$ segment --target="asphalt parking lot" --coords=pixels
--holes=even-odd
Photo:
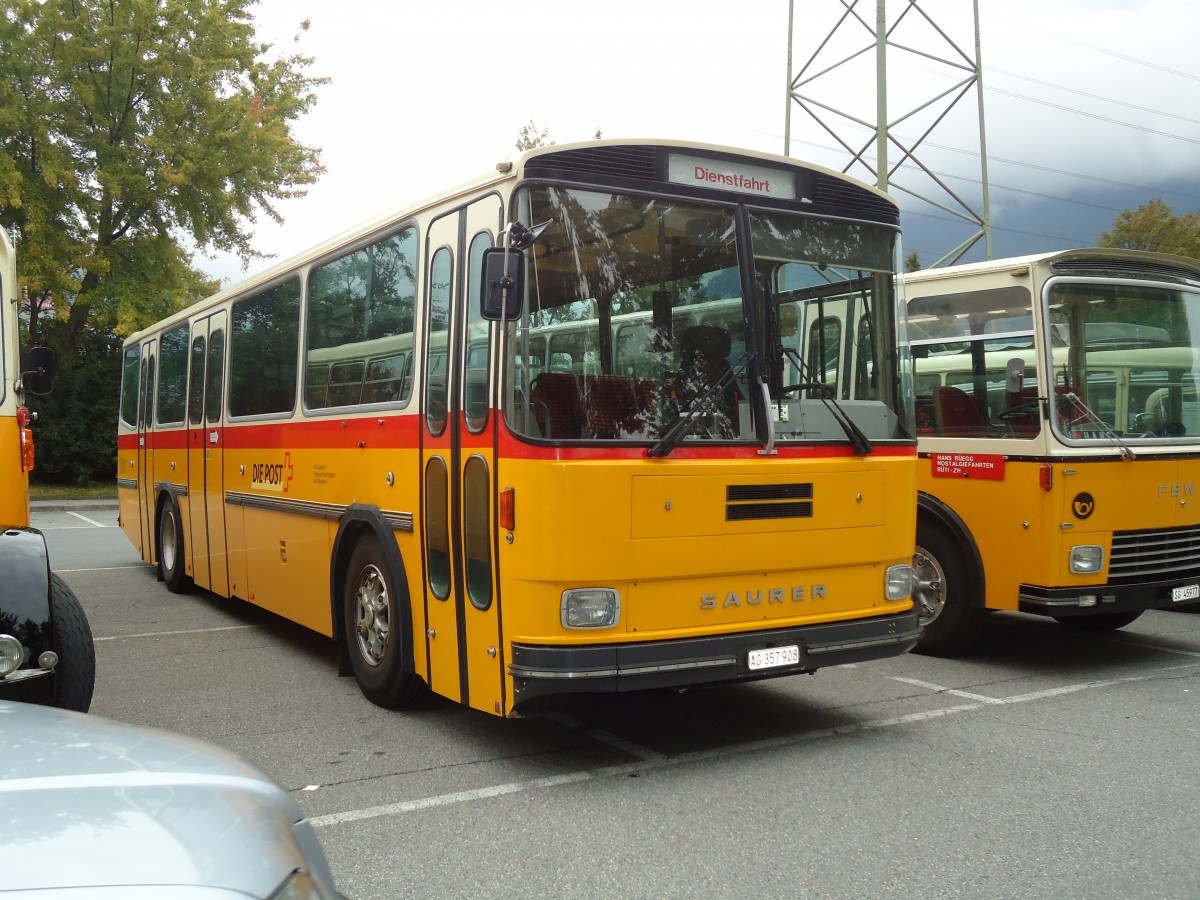
[[[1013,614],[994,615],[980,648],[967,659],[945,660],[916,656],[736,687],[564,700],[534,719],[500,720],[438,701],[411,713],[386,712],[363,700],[352,679],[336,678],[332,642],[254,608],[203,593],[170,595],[116,527],[116,507],[35,508],[32,523],[46,532],[53,563],[83,601],[97,641],[96,715],[188,733],[229,747],[258,763],[296,796],[314,820],[344,894],[357,900],[415,897],[1123,897],[1200,897],[1200,615],[1152,611],[1118,633],[1080,635],[1049,621]]]

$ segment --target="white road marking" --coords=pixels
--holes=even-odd
[[[94,572],[113,571],[148,568],[152,568],[151,564],[143,563],[129,565],[104,567],[65,569],[54,567],[55,573],[77,573]]]
[[[907,724],[988,708],[995,705],[1009,705],[1035,701],[1091,689],[1154,679],[1170,672],[1200,668],[1200,663],[1158,669],[1148,674],[1073,684],[1000,699],[980,696],[979,701],[955,706],[860,722],[837,727],[699,751],[668,757],[656,754],[650,759],[521,781],[312,817],[308,820],[316,828],[402,814],[546,788],[616,776],[639,774],[661,768],[797,745],[828,737]],[[947,688],[939,692],[952,693]]]
[[[67,514],[75,517],[85,522],[94,527],[101,528],[111,528],[116,526],[112,524],[103,524],[74,511],[68,511]]]
[[[253,629],[259,627],[255,625],[235,625],[206,628],[137,633],[133,634],[95,637],[94,642],[116,641],[139,638],[153,638],[171,636],[188,635],[239,630]]]
[[[978,702],[998,704],[1004,701],[982,695],[938,685],[916,679],[896,676],[884,676],[891,680],[930,690]]]

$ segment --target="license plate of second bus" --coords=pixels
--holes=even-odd
[[[1200,584],[1193,584],[1172,588],[1172,602],[1179,602],[1200,599]]]
[[[795,645],[786,645],[788,646],[775,647],[749,651],[747,661],[749,670],[759,670],[794,665],[798,664],[800,660],[799,646]]]

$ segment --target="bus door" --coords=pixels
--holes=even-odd
[[[479,282],[482,250],[493,243],[502,217],[500,199],[491,196],[433,222],[427,240],[426,361],[423,382],[421,472],[428,674],[430,685],[437,692],[481,710],[504,713],[504,663],[494,565],[495,423],[492,407],[494,365],[489,326],[479,316]]]
[[[197,585],[224,596],[230,596],[223,498],[223,451],[222,404],[226,327],[226,313],[222,311],[193,323],[191,337],[188,413],[188,472],[190,557],[193,564],[191,574]]]
[[[141,368],[139,382],[139,402],[137,422],[136,477],[137,481],[140,519],[140,537],[143,560],[157,561],[157,552],[155,546],[155,516],[156,494],[153,478],[153,442],[152,419],[154,408],[156,356],[156,340],[150,339],[143,343],[141,349]]]

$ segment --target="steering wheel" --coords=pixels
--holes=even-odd
[[[1031,401],[1002,411],[997,414],[997,418],[1003,421],[1008,421],[1031,418],[1036,418],[1040,410],[1040,403],[1037,401]]]

